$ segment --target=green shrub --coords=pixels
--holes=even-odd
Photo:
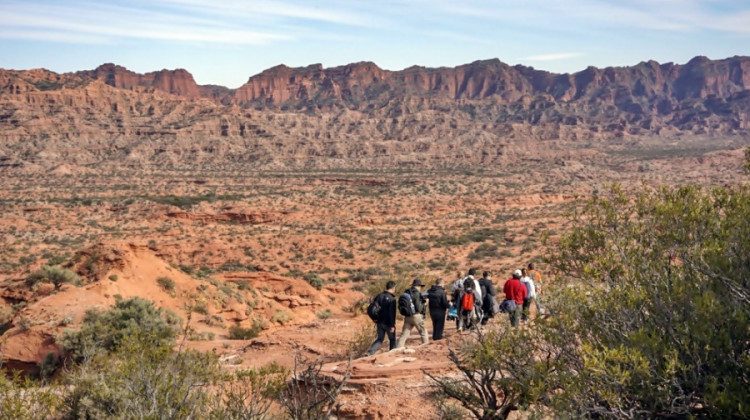
[[[170,292],[175,290],[175,283],[172,279],[168,277],[163,276],[156,279],[157,284],[165,290]]]
[[[325,284],[325,280],[320,277],[317,273],[313,272],[308,272],[303,276],[307,282],[318,290],[322,290],[322,289]]]
[[[333,314],[331,310],[332,309],[326,309],[317,312],[316,315],[319,319],[323,319],[324,320],[330,318]]]
[[[98,354],[73,370],[67,378],[71,390],[65,399],[66,418],[130,418],[134,419],[159,418],[205,418],[209,412],[211,384],[215,383],[221,370],[216,354],[193,351],[173,352],[171,344],[164,343],[158,334],[135,332],[131,335],[126,336],[112,354]]]
[[[274,323],[278,323],[282,325],[285,325],[293,319],[294,317],[292,314],[286,311],[282,310],[278,311],[272,316],[270,321]]]
[[[32,381],[27,377],[23,378],[19,371],[5,375],[4,371],[0,376],[0,419],[20,419],[41,420],[59,417],[62,405],[62,399],[59,392],[49,387],[39,387],[39,384]]]
[[[43,360],[39,363],[38,368],[38,373],[39,379],[46,381],[51,378],[56,371],[59,366],[59,357],[55,352],[50,352],[45,355]]]
[[[641,192],[632,196],[615,187],[577,209],[574,229],[560,239],[559,249],[550,260],[561,275],[561,285],[585,283],[586,287],[564,287],[557,313],[561,319],[556,332],[565,342],[567,392],[558,395],[559,409],[575,416],[617,416],[626,411],[645,417],[743,417],[750,414],[750,383],[747,378],[750,355],[750,307],[747,297],[750,291],[750,186],[707,188],[686,186]]]
[[[362,357],[366,354],[370,347],[375,336],[375,330],[371,324],[369,324],[361,327],[352,334],[350,336],[345,342],[345,353],[343,358],[350,358],[354,359]]]
[[[190,333],[189,338],[192,341],[210,341],[214,340],[215,336],[214,332],[209,331],[195,332],[195,331]]]
[[[205,303],[201,302],[195,304],[191,307],[193,312],[200,313],[198,314],[208,315],[209,312]]]
[[[40,282],[45,282],[54,284],[55,289],[59,289],[63,284],[68,283],[78,286],[81,284],[81,280],[79,276],[71,270],[56,266],[44,265],[41,270],[35,272],[28,276],[25,283],[30,287]]]
[[[97,310],[91,310],[87,311],[80,331],[65,331],[60,341],[65,351],[76,360],[80,361],[97,354],[115,351],[126,337],[138,334],[153,340],[152,345],[172,345],[180,328],[180,319],[173,313],[169,314],[154,307],[153,303],[138,297],[117,301],[114,307],[105,312]]]
[[[273,401],[286,386],[289,372],[285,369],[273,363],[255,369],[241,370],[225,376],[216,388],[215,394],[209,417],[213,419],[237,419],[260,420],[272,417]]]
[[[483,334],[449,354],[462,376],[435,378],[440,394],[457,401],[477,418],[504,418],[515,408],[532,411],[528,416],[571,418],[742,418],[750,415],[750,382],[746,381],[750,357],[750,341],[746,338],[750,323],[750,284],[750,185],[709,189],[689,186],[627,194],[617,187],[577,206],[571,231],[561,237],[546,259],[557,275],[544,299],[550,317],[533,319],[532,327]]]
[[[473,252],[468,255],[469,260],[481,260],[489,258],[495,258],[501,256],[498,252],[498,246],[493,244],[483,243],[478,246]]]
[[[539,359],[530,356],[539,350],[540,337],[529,330],[510,328],[506,323],[503,329],[468,337],[456,347],[449,345],[449,359],[460,373],[440,377],[427,373],[432,380],[437,390],[436,397],[443,407],[449,399],[457,401],[477,419],[505,419],[514,410],[536,402],[542,392],[548,391],[547,382],[552,383],[557,379],[554,374],[559,355],[546,353],[549,357]]]
[[[258,336],[261,331],[261,327],[257,324],[253,324],[253,326],[248,328],[243,327],[239,325],[235,325],[229,328],[229,338],[233,340],[246,340],[254,338]]]

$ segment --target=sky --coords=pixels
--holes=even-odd
[[[683,63],[700,54],[716,60],[736,55],[750,55],[750,0],[343,0],[118,0],[100,1],[78,0],[0,0],[0,68],[13,69],[45,68],[59,73],[92,69],[109,61],[139,73],[165,69],[184,68],[192,73],[198,84],[217,84],[236,89],[252,75],[279,64],[295,67],[318,63],[331,67],[359,61],[372,61],[383,69],[398,70],[414,65],[432,67],[453,66],[496,57],[509,65],[521,64],[560,73],[581,71],[590,65],[599,67],[632,65],[652,59],[661,62]]]

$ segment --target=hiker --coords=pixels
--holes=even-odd
[[[412,327],[416,327],[422,338],[423,345],[429,343],[427,331],[425,325],[425,315],[426,309],[425,304],[425,300],[421,293],[421,288],[423,285],[419,279],[414,279],[411,288],[403,293],[399,298],[398,303],[399,311],[405,318],[402,332],[397,343],[397,348],[403,348],[410,335]]]
[[[522,322],[526,323],[528,319],[529,315],[529,309],[532,301],[534,301],[536,296],[534,281],[528,276],[527,268],[522,268],[521,271],[522,273],[521,282],[526,288],[527,294],[524,300],[522,310]]]
[[[395,332],[396,318],[396,308],[395,287],[396,283],[393,281],[386,282],[386,290],[375,297],[373,303],[377,302],[377,304],[380,308],[377,312],[377,337],[367,352],[367,355],[372,355],[377,351],[384,340],[386,333],[388,337],[391,351],[396,347],[396,336]],[[368,308],[368,315],[370,315],[370,308]]]
[[[483,295],[482,306],[483,316],[481,321],[482,325],[486,325],[489,319],[495,315],[497,302],[496,297],[496,291],[491,281],[492,273],[484,270],[482,278],[478,280],[482,297]]]
[[[451,289],[451,298],[452,308],[456,308],[455,309],[456,316],[455,318],[456,326],[457,330],[459,326],[458,309],[459,305],[458,302],[459,296],[463,289],[463,284],[465,276],[459,270],[457,278],[452,284]],[[453,310],[451,309],[449,312],[449,317]]]
[[[442,279],[438,279],[436,284],[431,287],[427,292],[429,311],[433,327],[433,340],[439,340],[443,338],[443,334],[446,316],[446,310],[449,309],[450,305],[445,292]]]
[[[541,273],[536,270],[533,263],[529,263],[527,272],[529,277],[533,280],[535,288],[536,295],[534,299],[534,302],[538,313],[544,315],[544,309],[541,304],[542,282]]]
[[[508,311],[512,327],[517,327],[520,321],[522,308],[526,294],[526,287],[522,285],[520,281],[522,274],[520,270],[515,270],[512,274],[512,278],[507,280],[503,288],[504,293],[507,300],[503,302],[503,306],[506,306],[506,302],[512,301],[512,308]]]
[[[476,268],[470,268],[466,276],[455,282],[454,281],[452,293],[455,301],[458,297],[458,294],[465,286],[467,280],[470,279],[473,285],[473,290],[478,292],[480,297],[480,303],[481,301],[481,293],[480,286],[478,281],[475,277],[476,273]]]
[[[466,278],[464,284],[463,289],[459,295],[458,304],[458,331],[466,330],[474,328],[479,320],[480,322],[482,312],[481,307],[481,294],[477,288],[475,288],[475,280],[471,278]]]

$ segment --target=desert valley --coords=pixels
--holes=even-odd
[[[390,72],[366,62],[331,68],[276,66],[254,76],[238,89],[196,84],[187,70],[164,70],[140,74],[110,63],[91,70],[59,74],[45,70],[0,70],[0,239],[0,353],[3,369],[58,383],[76,363],[61,342],[67,332],[81,329],[88,310],[106,311],[122,300],[139,297],[181,319],[176,347],[213,354],[226,372],[261,367],[273,362],[288,370],[295,367],[295,356],[322,361],[322,373],[334,378],[349,376],[338,397],[337,418],[404,419],[457,418],[460,408],[439,410],[433,376],[458,376],[448,351],[472,336],[447,324],[447,339],[423,346],[414,333],[404,349],[363,355],[375,337],[375,326],[364,312],[370,300],[392,279],[400,292],[416,277],[430,285],[440,278],[449,284],[470,268],[492,271],[499,290],[512,271],[533,261],[542,271],[547,299],[552,301],[565,275],[549,260],[562,238],[572,230],[574,210],[592,198],[607,195],[613,183],[632,193],[667,186],[735,187],[747,182],[745,148],[750,146],[750,57],[714,60],[699,56],[684,64],[645,62],[630,67],[588,68],[575,74],[557,74],[489,59],[451,68],[412,67]],[[75,282],[45,282],[44,266],[73,272]],[[507,316],[497,315],[489,328],[506,328]],[[532,332],[541,315],[532,310],[532,321],[521,328]],[[512,416],[525,419],[529,412],[513,409]]]

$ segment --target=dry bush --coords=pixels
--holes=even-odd
[[[298,353],[295,357],[294,367],[292,373],[292,377],[279,395],[279,400],[289,418],[295,420],[322,420],[329,419],[338,412],[340,406],[337,402],[339,394],[350,377],[351,358],[340,378],[322,374],[323,359],[307,360]]]

